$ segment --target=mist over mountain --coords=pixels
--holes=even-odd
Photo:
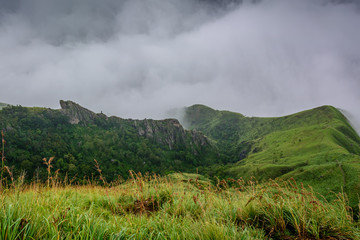
[[[200,103],[219,109],[227,109],[248,115],[275,116],[287,114],[325,104],[332,105],[347,110],[359,123],[360,81],[360,30],[359,1],[290,0],[236,1],[204,0],[105,0],[101,1],[91,0],[0,0],[0,66],[1,102],[31,106],[58,107],[58,99],[72,99],[85,105],[97,112],[135,118],[164,118],[168,109]]]

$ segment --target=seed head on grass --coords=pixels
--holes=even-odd
[[[8,166],[5,165],[6,158],[5,157],[5,144],[6,144],[4,131],[2,129],[1,132],[1,140],[2,144],[1,155],[1,163],[2,161],[1,168],[0,186],[0,192],[1,192],[3,188],[4,176],[4,172],[7,172],[9,174],[13,187],[14,185],[14,180],[13,175]]]
[[[46,166],[47,166],[47,171],[48,175],[47,184],[49,188],[50,185],[50,181],[52,180],[51,169],[53,166],[51,164],[52,160],[53,162],[54,157],[50,157],[48,161],[46,158],[43,158],[43,161]]]
[[[5,147],[4,132],[5,131],[1,130],[2,143],[1,158],[2,165],[1,166],[1,170],[0,187],[0,191],[2,191],[3,185],[3,174],[5,163],[5,156],[4,149]]]
[[[102,175],[102,170],[100,168],[99,164],[96,159],[94,159],[95,165],[95,167],[100,176],[99,177],[102,182],[103,182],[104,186],[108,185],[107,184],[105,179]]]
[[[12,182],[13,184],[14,182],[14,180],[13,175],[9,167],[8,166],[4,166],[4,171],[5,169],[8,173]]]

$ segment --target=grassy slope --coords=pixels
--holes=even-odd
[[[56,185],[48,187],[35,183],[25,187],[18,181],[16,187],[8,189],[0,194],[0,239],[164,239],[270,239],[359,239],[360,235],[359,225],[353,219],[343,195],[338,196],[336,201],[329,203],[319,201],[313,193],[302,188],[293,187],[294,182],[267,182],[262,185],[256,185],[252,182],[246,182],[239,180],[221,181],[215,186],[199,175],[175,174],[162,179],[157,176],[142,176],[134,174],[127,182],[109,187],[101,187],[97,185],[76,186]]]
[[[228,176],[249,178],[254,175],[258,180],[266,180],[270,178],[282,177],[286,179],[293,177],[307,185],[308,184],[327,197],[333,196],[330,191],[340,192],[343,188],[350,196],[352,203],[356,204],[360,190],[360,138],[350,125],[347,120],[335,107],[325,106],[279,118],[267,118],[245,117],[241,114],[224,111],[216,111],[203,105],[195,105],[187,109],[186,116],[186,127],[202,131],[217,142],[237,162],[222,168],[217,172]],[[245,150],[247,154],[245,158],[238,157]]]

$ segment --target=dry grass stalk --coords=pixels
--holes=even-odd
[[[6,158],[5,157],[5,144],[6,144],[4,131],[2,129],[1,132],[1,140],[2,144],[1,155],[1,164],[2,162],[1,169],[0,186],[0,191],[1,193],[4,187],[4,172],[7,172],[9,175],[13,185],[14,187],[14,180],[13,175],[8,166],[5,165]]]
[[[6,141],[5,143],[4,132],[2,129],[1,133],[2,139],[2,145],[1,158],[3,163],[5,160],[5,152],[4,154],[5,145]]]
[[[1,167],[1,171],[0,186],[0,193],[3,189],[3,174],[5,163],[5,156],[4,152],[5,144],[4,136],[4,132],[2,129],[1,133],[2,139],[2,144],[1,159],[2,163]]]
[[[8,173],[12,182],[13,184],[14,182],[14,180],[13,175],[11,171],[8,166],[4,166],[4,168]]]
[[[48,161],[46,158],[43,158],[43,161],[44,163],[47,167],[48,178],[47,181],[47,185],[49,188],[50,184],[51,180],[52,180],[51,169],[53,166],[51,164],[52,160],[53,162],[54,157],[50,157]]]
[[[94,159],[95,165],[95,167],[100,176],[99,177],[102,182],[103,182],[104,186],[108,185],[107,184],[105,179],[102,175],[102,170],[100,168],[99,164],[96,159]]]

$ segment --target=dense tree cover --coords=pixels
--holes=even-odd
[[[84,179],[84,177],[94,178],[98,173],[95,168],[94,159],[98,161],[103,174],[108,180],[115,180],[119,175],[126,178],[130,169],[135,171],[164,173],[172,171],[189,171],[194,170],[199,166],[209,165],[215,163],[221,163],[221,159],[216,156],[214,146],[207,144],[195,144],[192,140],[193,136],[181,128],[182,132],[176,133],[183,138],[174,139],[171,148],[165,140],[160,139],[162,133],[166,137],[167,132],[157,133],[157,140],[139,135],[139,130],[134,125],[134,121],[117,118],[99,118],[92,124],[70,124],[68,117],[58,110],[39,108],[27,108],[19,106],[11,106],[0,111],[0,127],[4,130],[6,142],[5,148],[6,162],[16,176],[25,171],[28,179],[35,178],[45,179],[47,175],[42,159],[54,157],[52,172],[58,170],[61,178],[67,174],[69,178]],[[145,124],[138,120],[139,124]],[[160,121],[159,124],[165,124]]]

